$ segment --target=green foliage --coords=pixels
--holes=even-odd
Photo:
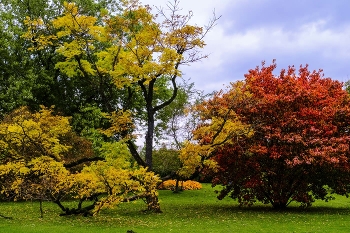
[[[168,149],[164,147],[160,148],[160,149],[153,151],[153,169],[155,173],[160,175],[162,177],[169,175],[176,172],[181,166],[181,163],[179,159],[179,151],[178,151],[174,149]]]
[[[24,22],[27,16],[34,19],[40,18],[43,23],[47,23],[62,13],[63,4],[64,0],[42,1],[33,0],[15,1],[5,0],[1,2],[0,14],[1,24],[0,43],[5,46],[0,47],[0,84],[2,89],[0,96],[0,117],[21,106],[29,106],[30,109],[39,110],[41,105],[48,106],[54,105],[56,109],[65,115],[71,116],[87,104],[87,107],[95,104],[105,110],[106,106],[102,103],[116,104],[110,99],[117,99],[114,85],[108,80],[102,80],[98,90],[94,82],[90,79],[71,79],[55,68],[55,64],[63,59],[55,53],[57,46],[53,45],[49,46],[45,49],[38,51],[33,51],[29,50],[35,38],[30,38],[28,40],[22,36],[27,32],[27,27]],[[97,1],[87,0],[80,0],[75,2],[79,5],[81,12],[91,15],[98,15],[101,8],[116,9],[119,5],[108,0],[101,0]],[[47,35],[55,30],[49,29],[43,31],[43,35]],[[104,92],[104,96],[101,96],[100,92]]]
[[[79,134],[86,135],[90,133],[88,132],[94,129],[103,128],[109,123],[109,122],[105,115],[101,110],[101,109],[95,106],[89,106],[89,104],[80,107],[79,111],[73,114],[72,119],[72,126],[75,132]]]
[[[189,83],[189,81],[183,80],[178,85],[178,91],[176,99],[170,104],[158,112],[156,116],[160,121],[157,122],[155,129],[156,140],[157,144],[165,144],[170,148],[181,149],[184,145],[185,140],[191,140],[193,136],[192,131],[196,128],[196,124],[198,120],[197,115],[192,109],[196,104],[204,100],[205,96],[202,92],[194,88],[194,83]]]
[[[74,3],[59,0],[47,1],[26,0],[22,1],[9,1],[5,0],[0,3],[1,30],[0,41],[8,49],[0,49],[1,59],[0,78],[1,93],[0,98],[1,107],[0,113],[3,120],[0,125],[2,174],[3,193],[21,199],[47,199],[57,203],[65,214],[86,213],[93,212],[91,208],[98,206],[94,211],[98,212],[103,206],[112,206],[124,201],[129,201],[140,198],[145,199],[149,209],[160,210],[155,187],[159,178],[144,168],[135,166],[126,152],[130,151],[139,165],[152,167],[153,139],[156,117],[166,122],[171,119],[171,109],[182,108],[188,97],[185,89],[178,86],[177,79],[181,76],[180,65],[192,63],[206,57],[198,52],[205,45],[203,38],[215,23],[216,18],[205,28],[187,25],[191,15],[177,15],[179,9],[177,0],[170,10],[173,17],[167,17],[164,10],[158,15],[153,15],[150,7],[144,6],[138,1],[124,1],[113,6],[113,1],[78,0]],[[146,149],[146,162],[141,158],[134,145],[136,123],[147,126]],[[64,196],[73,193],[81,198],[77,209],[68,209],[60,204]],[[90,198],[95,201],[90,206],[82,208],[80,204]],[[180,92],[179,103],[165,110],[175,99]],[[54,106],[55,112],[39,106]],[[164,22],[159,24],[156,16],[163,17]],[[66,187],[53,188],[61,182]],[[62,174],[53,179],[53,173]],[[83,192],[83,187],[91,189]]]
[[[61,13],[51,20],[46,21],[43,17],[26,17],[25,24],[28,29],[24,37],[32,41],[34,45],[29,49],[35,53],[40,53],[54,47],[54,56],[58,58],[55,62],[54,68],[63,76],[64,80],[80,80],[71,82],[75,85],[81,85],[67,93],[73,93],[72,97],[80,103],[84,100],[88,103],[99,107],[103,111],[112,114],[114,112],[130,114],[134,122],[138,121],[147,126],[146,143],[146,162],[142,159],[133,145],[132,129],[120,132],[120,136],[129,139],[128,146],[139,165],[146,165],[152,170],[152,162],[153,140],[156,118],[168,121],[170,117],[169,113],[161,114],[160,111],[173,102],[179,91],[177,80],[181,75],[180,65],[193,63],[206,57],[198,53],[205,45],[203,38],[212,27],[217,19],[213,19],[205,29],[197,26],[187,25],[191,15],[182,16],[178,14],[179,9],[177,0],[171,8],[170,6],[171,17],[167,17],[164,10],[153,16],[150,6],[144,6],[138,1],[123,1],[117,11],[101,9],[100,13],[95,12],[91,13],[84,10],[83,5],[65,2]],[[65,113],[76,111],[76,107],[69,102],[70,110],[65,109]],[[156,17],[162,17],[164,21],[160,25]],[[73,95],[76,89],[80,95]],[[81,107],[87,107],[83,103]]]
[[[350,80],[346,82],[345,81],[344,87],[345,85],[345,90],[348,91],[346,92],[350,94]]]

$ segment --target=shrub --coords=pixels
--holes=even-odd
[[[179,189],[182,190],[198,190],[202,188],[202,184],[196,181],[189,180],[187,181],[179,181]],[[162,182],[162,183],[158,188],[158,189],[167,190],[172,190],[174,191],[176,187],[176,180],[169,180]]]

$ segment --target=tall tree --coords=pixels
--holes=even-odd
[[[264,203],[270,203],[276,208],[285,208],[290,202],[295,201],[300,203],[304,206],[309,206],[315,199],[330,200],[329,192],[344,195],[349,193],[350,170],[349,133],[350,99],[340,82],[323,77],[322,71],[309,71],[307,66],[301,66],[297,72],[293,66],[281,71],[279,75],[274,74],[276,63],[269,66],[264,65],[251,70],[245,76],[245,80],[239,85],[233,84],[229,91],[208,101],[203,104],[203,116],[207,124],[199,127],[197,133],[200,147],[207,146],[213,147],[213,138],[218,135],[215,131],[205,132],[208,126],[213,126],[220,111],[231,109],[231,115],[226,115],[228,120],[237,119],[253,130],[254,134],[244,134],[214,147],[210,156],[217,162],[218,171],[213,183],[225,186],[218,197],[222,198],[228,195],[233,198],[238,199],[240,203],[249,205],[258,200]],[[245,98],[232,98],[232,93],[246,93]],[[221,127],[221,132],[225,131],[225,127]]]
[[[57,45],[52,45],[40,50],[28,50],[32,45],[34,37],[29,39],[22,37],[28,30],[25,20],[27,16],[33,18],[40,18],[43,22],[47,23],[62,13],[64,0],[45,1],[41,0],[5,0],[0,3],[1,32],[0,37],[1,42],[0,51],[1,55],[0,80],[1,93],[0,96],[1,116],[12,111],[17,107],[27,105],[32,109],[39,110],[41,105],[49,106],[55,105],[57,111],[69,116],[76,115],[85,107],[96,106],[102,106],[101,102],[107,100],[101,100],[96,89],[91,86],[91,81],[83,79],[72,79],[55,68],[55,64],[64,59],[56,53]],[[85,14],[91,15],[95,15],[103,8],[114,10],[119,5],[108,0],[101,0],[97,1],[89,0],[77,0],[76,3]],[[105,97],[114,100],[117,95],[113,84],[109,82],[103,84],[110,94]],[[44,30],[41,32],[45,35],[55,32],[53,28],[48,28],[47,32]],[[73,121],[77,121],[74,116]]]
[[[198,51],[205,46],[203,39],[208,32],[214,25],[217,20],[215,16],[205,28],[188,24],[192,14],[183,16],[178,14],[179,8],[177,0],[170,7],[170,15],[166,14],[164,10],[160,10],[158,15],[153,15],[149,6],[143,6],[137,1],[125,1],[116,15],[103,9],[97,16],[86,14],[74,3],[65,3],[64,14],[47,23],[40,18],[28,18],[26,22],[28,29],[26,37],[34,41],[33,51],[40,51],[54,45],[58,46],[57,53],[65,60],[57,62],[55,67],[72,79],[79,77],[90,82],[90,87],[98,92],[98,96],[102,101],[98,102],[110,113],[117,111],[131,113],[132,117],[143,115],[137,110],[141,110],[145,117],[147,127],[146,138],[145,160],[141,158],[132,139],[128,139],[127,143],[133,156],[139,164],[152,169],[152,155],[156,114],[171,103],[176,98],[178,91],[177,79],[181,76],[180,66],[201,60],[206,57]],[[110,93],[106,87],[111,81],[123,96],[117,104],[105,96]],[[172,94],[166,99],[157,98],[157,93],[165,88]],[[120,137],[125,137],[133,131],[128,129]],[[163,17],[164,21],[159,23],[157,16]]]

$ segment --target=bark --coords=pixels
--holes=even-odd
[[[68,164],[64,164],[64,167],[68,169],[81,164],[86,162],[101,161],[105,160],[104,158],[98,157],[94,157],[90,158],[83,158],[76,161],[72,162]]]
[[[78,205],[78,208],[74,208],[70,209],[63,206],[62,203],[58,200],[52,201],[57,204],[63,212],[63,213],[60,214],[60,216],[76,215],[91,216],[93,215],[92,212],[96,204],[96,201],[92,204],[83,208],[81,208],[82,201],[81,199]]]
[[[146,203],[147,201],[148,209],[146,210],[151,211],[157,213],[162,213],[161,209],[160,208],[158,197],[159,196],[149,196],[147,197],[146,198]]]
[[[139,165],[145,167],[147,166],[145,162],[140,156],[136,149],[136,147],[134,143],[130,140],[128,140],[127,143],[128,149],[129,147],[130,152],[138,164]]]
[[[172,78],[173,91],[172,96],[161,104],[157,106],[153,106],[153,101],[154,87],[156,80],[156,79],[151,80],[148,85],[148,89],[141,80],[138,84],[140,85],[142,92],[143,90],[143,95],[146,102],[147,118],[147,132],[145,140],[146,145],[145,156],[145,163],[149,170],[151,171],[153,168],[152,154],[153,152],[153,143],[155,123],[155,119],[154,117],[156,112],[171,104],[176,97],[177,96],[178,88],[175,81],[177,76],[175,74]]]
[[[86,217],[87,216],[91,216],[93,215],[91,211],[93,210],[96,204],[94,203],[90,205],[83,208],[76,208],[78,209],[72,208],[73,209],[66,208],[64,213],[61,213],[60,216],[77,215],[82,215]]]
[[[153,169],[152,152],[153,154],[153,145],[154,127],[154,114],[152,110],[150,109],[148,112],[148,126],[145,142],[146,140],[146,148],[145,161],[146,165],[150,171]]]

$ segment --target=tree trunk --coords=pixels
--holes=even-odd
[[[154,113],[152,109],[148,109],[147,111],[148,119],[147,132],[145,140],[146,144],[146,148],[145,161],[149,171],[151,171],[153,168],[152,160],[153,146],[154,128],[155,127],[154,118]]]
[[[286,209],[287,207],[287,202],[283,202],[275,201],[272,203],[274,209],[281,210]]]
[[[183,191],[183,188],[180,189],[179,182],[181,181],[178,179],[176,179],[176,183],[174,191],[174,193],[180,193],[178,192]]]
[[[161,209],[160,208],[158,197],[158,196],[153,195],[151,196],[146,197],[147,206],[148,206],[147,210],[150,211],[157,213],[162,213]]]

